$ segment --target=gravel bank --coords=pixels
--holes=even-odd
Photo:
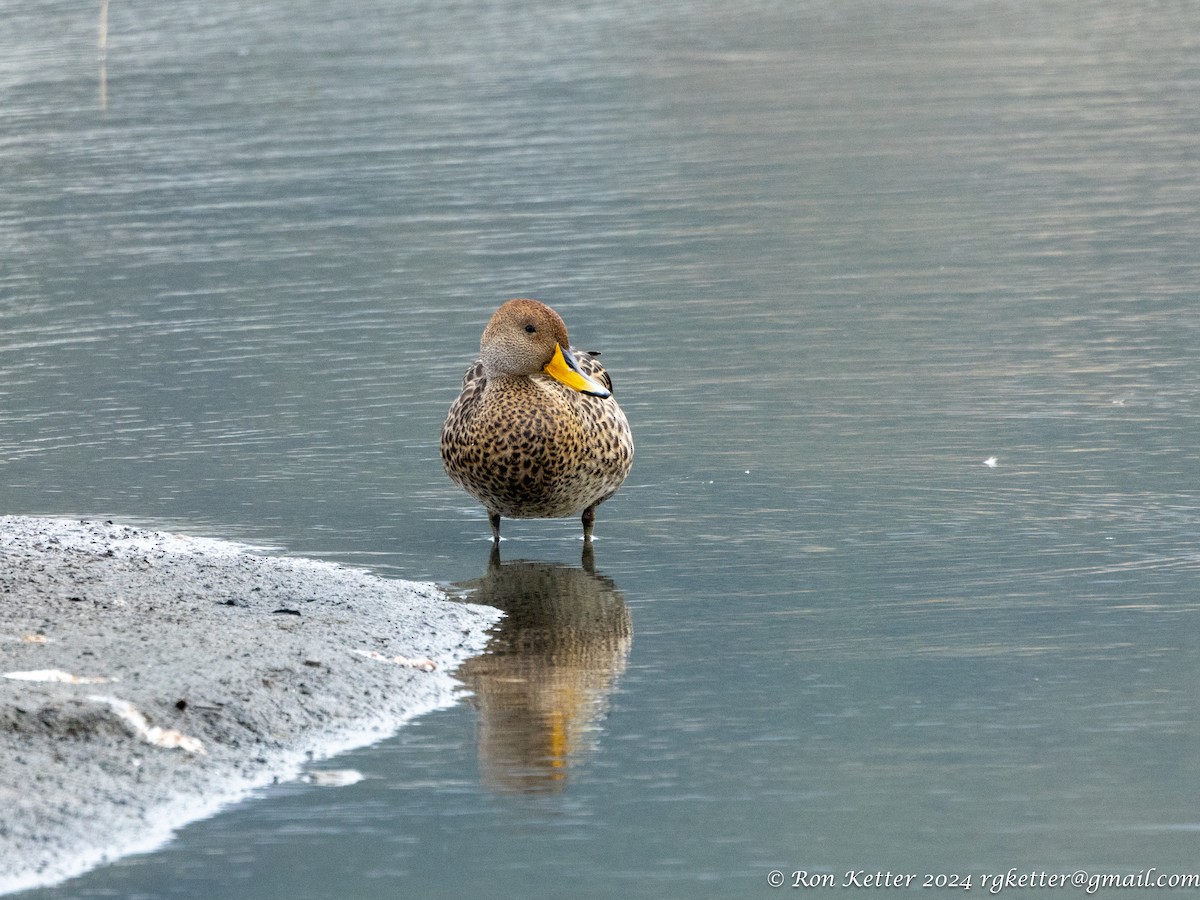
[[[448,601],[435,585],[396,581],[318,561],[266,556],[244,546],[96,522],[0,516],[0,720],[0,894],[52,883],[123,855],[160,845],[172,831],[275,781],[293,779],[309,761],[383,738],[412,716],[454,702],[457,683],[448,673],[483,647],[497,610]]]

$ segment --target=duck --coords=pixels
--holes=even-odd
[[[515,298],[499,306],[482,333],[479,357],[467,368],[458,398],[452,403],[441,432],[440,453],[447,476],[487,509],[494,546],[499,544],[501,519],[581,517],[585,546],[592,543],[597,506],[615,495],[632,467],[634,448],[629,422],[614,397],[612,379],[594,353],[572,349],[564,319],[548,305],[530,298]]]

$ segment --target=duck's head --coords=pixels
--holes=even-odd
[[[495,312],[484,331],[480,347],[485,370],[489,376],[529,376],[542,373],[581,393],[606,398],[611,394],[603,385],[583,373],[570,349],[566,326],[561,317],[550,307],[536,300],[522,298],[508,301]]]

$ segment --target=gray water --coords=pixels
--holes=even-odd
[[[1007,872],[1188,873],[1200,858],[1200,487],[1197,483],[1200,319],[1200,13],[1194,3],[758,0],[268,3],[111,1],[105,58],[97,57],[98,3],[7,3],[0,49],[0,506],[5,513],[96,516],[263,544],[471,590],[514,613],[491,654],[460,673],[473,697],[415,722],[387,742],[326,763],[368,776],[352,787],[281,786],[182,832],[171,845],[29,896],[40,898],[757,897],[772,894],[767,873],[878,871],[971,877]],[[491,310],[516,295],[534,295],[562,311],[577,345],[602,350],[638,442],[632,478],[599,515],[594,565],[582,566],[576,522],[506,522],[502,567],[490,569],[487,519],[440,471],[436,433]]]

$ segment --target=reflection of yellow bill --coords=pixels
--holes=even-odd
[[[588,377],[582,373],[574,356],[569,350],[563,350],[560,345],[556,344],[555,352],[550,362],[545,366],[543,371],[548,375],[563,384],[575,390],[585,394],[605,398],[611,396],[610,392],[598,382]]]

